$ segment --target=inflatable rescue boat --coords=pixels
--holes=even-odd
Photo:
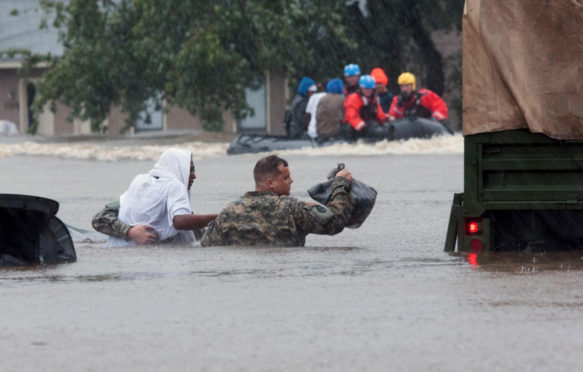
[[[308,138],[290,138],[283,136],[255,135],[240,135],[231,142],[227,150],[228,154],[233,155],[251,153],[270,152],[283,150],[298,149],[306,147],[319,147],[332,145],[342,143],[352,143],[356,141],[342,138],[335,138],[324,141],[316,140]],[[387,135],[385,138],[375,137],[362,137],[357,139],[367,142],[375,142],[385,140],[391,141],[400,140],[406,140],[414,138],[429,138],[442,135],[452,135],[451,130],[443,124],[439,122],[422,118],[404,118],[387,123]]]

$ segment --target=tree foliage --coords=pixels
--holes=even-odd
[[[367,0],[368,14],[363,15],[356,2],[350,6],[346,15],[346,21],[353,32],[351,36],[364,41],[359,51],[360,61],[366,66],[380,66],[393,77],[403,71],[419,72],[424,69],[424,78],[426,86],[440,95],[443,93],[445,80],[444,71],[444,62],[431,37],[432,32],[438,30],[448,31],[453,30],[461,31],[461,19],[464,0]]]
[[[51,65],[39,83],[35,107],[39,109],[49,102],[61,101],[72,108],[74,116],[91,120],[93,129],[98,131],[113,105],[128,114],[127,127],[134,124],[148,99],[154,99],[158,107],[164,102],[185,108],[193,114],[199,115],[206,129],[219,131],[222,125],[221,112],[226,109],[241,119],[252,112],[245,101],[245,88],[260,86],[266,70],[282,72],[295,81],[305,74],[318,79],[340,75],[344,64],[354,62],[369,67],[381,66],[390,72],[396,72],[414,61],[425,61],[427,81],[430,88],[439,92],[443,90],[443,62],[429,36],[432,30],[454,28],[461,17],[462,0],[368,0],[364,14],[361,3],[332,0],[167,0],[41,0],[40,4],[55,27],[59,29],[65,53],[60,58],[44,57]],[[39,56],[28,56],[28,62],[38,62]]]

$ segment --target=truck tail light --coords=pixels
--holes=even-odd
[[[482,224],[481,220],[468,219],[465,224],[466,230],[465,228],[466,234],[472,235],[481,233],[482,229]]]
[[[471,240],[469,245],[472,252],[479,252],[481,251],[483,247],[483,243],[480,239],[476,238],[475,238]]]

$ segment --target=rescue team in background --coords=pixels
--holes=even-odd
[[[353,139],[361,137],[388,138],[387,122],[409,117],[418,117],[436,120],[443,124],[448,115],[447,105],[440,96],[428,89],[416,89],[415,76],[409,72],[402,73],[398,78],[400,94],[394,97],[387,88],[388,78],[381,68],[374,68],[369,75],[361,75],[360,67],[355,64],[347,64],[344,69],[345,85],[338,77],[318,85],[310,77],[303,77],[298,87],[297,94],[286,113],[285,120],[288,137],[295,138],[307,137],[322,140],[338,137]]]

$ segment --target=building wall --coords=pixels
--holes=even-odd
[[[173,106],[169,110],[165,117],[165,128],[173,130],[201,130],[202,128],[200,123],[198,119],[192,116],[188,111],[184,109],[179,107]]]
[[[20,120],[19,111],[20,107],[19,96],[19,77],[16,72],[16,70],[8,70],[0,69],[0,120],[8,120],[18,125]]]
[[[42,113],[38,114],[37,121],[38,122],[36,134],[43,136],[52,136],[56,134],[54,130],[55,129],[54,120],[55,115],[50,109],[48,105],[46,105]]]
[[[190,114],[187,110],[177,106],[173,106],[169,108],[168,112],[165,116],[165,130],[203,130],[202,125],[199,118]],[[230,112],[225,111],[222,116],[224,124],[223,127],[223,133],[236,133],[236,124],[234,119]]]
[[[68,116],[71,114],[71,110],[68,106],[58,103],[56,108],[57,108],[54,114],[54,134],[70,133],[74,133],[74,127],[73,122],[68,120]]]
[[[274,135],[285,135],[284,114],[287,107],[285,92],[287,82],[283,73],[272,71],[268,75],[269,77],[268,82],[268,89],[267,93],[268,99],[268,103],[267,107],[268,113],[268,118],[267,133]]]
[[[0,65],[0,119],[12,121],[23,131],[28,130],[28,95],[25,80],[18,75],[18,65],[9,67]],[[67,134],[86,134],[90,125],[78,119],[67,120],[72,110],[64,104],[57,104],[56,111],[51,113],[48,105],[38,118],[39,124],[37,134],[47,136]],[[285,77],[280,73],[268,73],[266,89],[268,96],[266,132],[270,134],[284,134],[283,116],[287,106],[285,95],[286,83]],[[193,116],[187,110],[173,105],[164,116],[164,130],[203,130],[200,120],[197,116]],[[118,107],[113,107],[104,124],[107,128],[107,134],[118,134],[125,125],[126,114],[121,113]],[[233,116],[230,112],[224,111],[223,116],[223,133],[237,133],[237,123]],[[36,69],[30,79],[32,82],[42,75],[42,69]]]
[[[105,123],[104,123],[107,127],[107,133],[112,134],[119,134],[122,128],[124,128],[126,124],[127,114],[122,113],[118,107],[112,107],[108,116]]]

